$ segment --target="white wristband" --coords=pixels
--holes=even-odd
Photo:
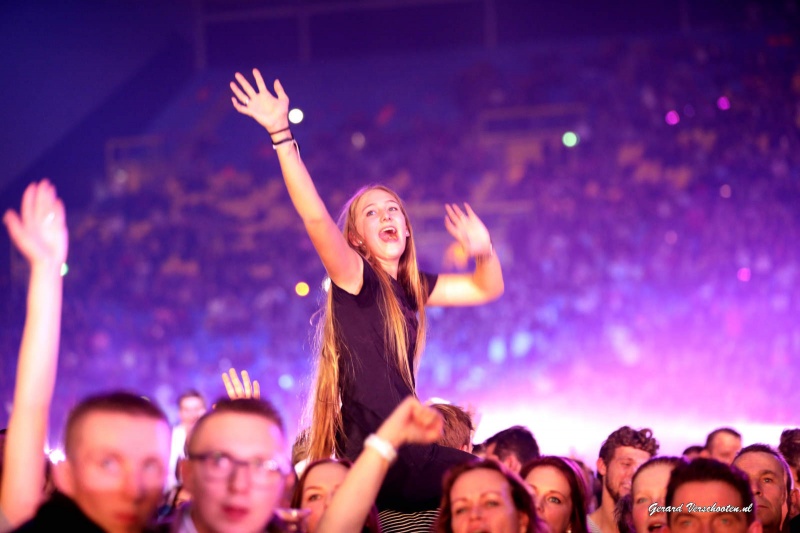
[[[374,450],[389,463],[393,463],[397,456],[397,452],[391,443],[375,434],[371,434],[364,440],[364,446],[372,448]]]

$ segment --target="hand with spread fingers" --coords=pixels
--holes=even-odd
[[[275,96],[269,91],[259,70],[253,68],[253,74],[256,84],[255,89],[242,73],[235,73],[236,81],[230,82],[230,87],[234,94],[232,101],[234,108],[240,113],[253,118],[271,133],[276,133],[287,130],[289,126],[288,118],[289,100],[279,80],[275,80],[273,85]]]
[[[248,373],[245,369],[241,373],[241,381],[239,378],[235,369],[231,368],[227,373],[222,373],[222,379],[227,393],[230,399],[260,398],[260,386],[257,380],[251,381]]]
[[[33,183],[27,187],[23,195],[20,213],[10,210],[5,213],[3,219],[13,243],[32,266],[51,266],[59,269],[66,260],[68,247],[68,234],[66,225],[64,205],[57,195],[55,187],[46,179],[38,183]]]
[[[57,373],[63,292],[62,266],[66,259],[68,247],[68,238],[64,205],[57,195],[55,187],[46,179],[29,185],[24,192],[19,213],[8,209],[3,218],[11,240],[31,266],[28,284],[27,305],[14,385],[13,408],[9,418],[5,443],[2,479],[0,481],[0,511],[14,528],[33,517],[42,500],[42,488],[45,483],[43,450],[46,442],[48,423]]]
[[[468,256],[475,257],[491,255],[492,251],[492,244],[488,230],[469,205],[465,203],[463,212],[457,204],[445,204],[446,214],[445,221],[445,227],[452,237],[458,241]]]

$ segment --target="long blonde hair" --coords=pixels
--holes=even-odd
[[[385,323],[384,334],[388,353],[395,353],[395,364],[407,386],[416,395],[414,384],[420,357],[425,345],[426,321],[424,303],[427,296],[427,286],[418,269],[412,228],[404,205],[395,192],[382,185],[370,185],[359,189],[346,204],[339,218],[339,225],[350,247],[369,262],[376,274],[380,283],[379,307]],[[318,320],[315,347],[318,354],[313,388],[309,396],[306,408],[306,418],[310,420],[308,458],[313,461],[330,457],[332,453],[340,456],[344,450],[337,449],[336,434],[343,432],[341,409],[341,392],[339,388],[341,354],[338,350],[349,348],[341,345],[336,324],[333,315],[333,290],[328,290],[325,307]],[[397,280],[409,297],[412,306],[418,310],[418,332],[413,350],[413,377],[409,369],[408,353],[409,341],[405,318],[393,289],[390,276],[370,254],[364,244],[355,244],[361,240],[355,224],[357,203],[370,190],[382,190],[393,196],[400,206],[409,234],[404,251],[399,260]]]

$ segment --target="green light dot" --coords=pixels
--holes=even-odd
[[[565,146],[570,148],[575,146],[578,144],[579,138],[574,132],[569,131],[564,133],[562,137],[562,141]]]
[[[68,273],[69,269],[67,263],[62,263],[61,270],[61,275],[62,277],[66,275]]]

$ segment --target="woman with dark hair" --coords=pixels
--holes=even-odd
[[[291,503],[291,508],[300,508],[307,509],[311,512],[307,518],[307,533],[316,533],[318,525],[323,513],[328,507],[337,489],[342,485],[353,464],[348,460],[328,458],[316,461],[307,465],[294,488]],[[380,529],[377,509],[373,504],[363,528],[363,533],[379,533]]]
[[[551,533],[587,533],[587,509],[586,486],[583,475],[579,467],[569,459],[555,456],[544,456],[528,462],[521,468],[520,475],[533,490],[537,511],[544,521],[548,524]]]
[[[441,507],[436,529],[437,533],[461,533],[478,530],[493,533],[540,533],[546,530],[546,526],[540,521],[535,508],[533,498],[528,488],[518,476],[493,459],[472,460],[454,467],[447,474],[444,481]]]

